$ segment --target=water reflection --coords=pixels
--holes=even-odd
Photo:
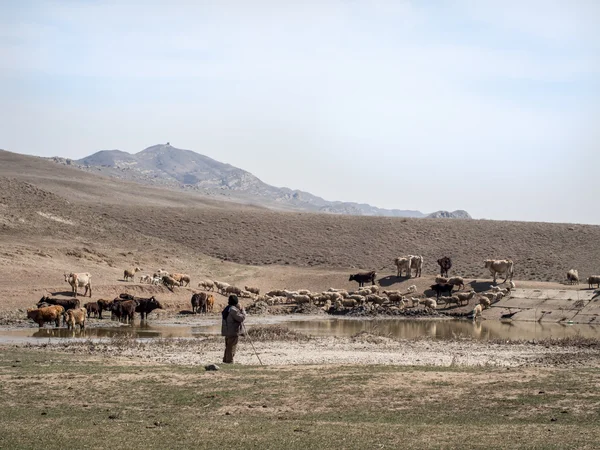
[[[469,337],[481,340],[496,339],[518,339],[563,338],[577,336],[595,338],[600,338],[600,328],[588,325],[566,325],[531,322],[516,322],[449,320],[363,320],[321,319],[319,320],[293,321],[280,322],[281,326],[313,336],[331,336],[350,337],[362,331],[371,332],[407,339],[412,339],[425,336],[441,340],[459,337]],[[134,326],[116,327],[101,327],[71,330],[64,328],[52,328],[9,330],[0,330],[0,341],[4,340],[24,338],[75,338],[84,339],[109,338],[121,335],[127,335],[138,338],[194,337],[204,335],[220,335],[220,323],[204,326],[155,326],[145,322]],[[254,325],[249,323],[248,329]]]

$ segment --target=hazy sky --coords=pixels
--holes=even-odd
[[[365,202],[382,207],[428,211],[465,209],[478,218],[600,223],[600,0],[552,0],[290,1],[115,1],[0,1],[0,148],[22,153],[79,158],[102,149],[119,149],[134,153],[152,145],[169,141],[173,146],[192,150],[248,170],[270,184],[306,190],[327,199]]]

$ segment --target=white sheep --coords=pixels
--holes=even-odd
[[[435,299],[431,298],[420,299],[420,303],[424,305],[426,309],[435,310],[437,309],[437,303]]]
[[[479,301],[479,305],[485,309],[487,309],[491,307],[491,300],[485,297],[481,297]]]
[[[198,287],[202,287],[203,288],[207,291],[214,290],[215,284],[213,281],[209,280],[204,280],[198,284]]]
[[[448,277],[436,276],[435,281],[436,284],[447,284],[448,282]]]
[[[473,320],[475,320],[477,317],[482,315],[482,306],[483,305],[480,304],[476,305],[472,312],[473,316]]]
[[[244,289],[249,292],[253,294],[258,295],[260,294],[260,289],[255,287],[253,287],[245,286]]]

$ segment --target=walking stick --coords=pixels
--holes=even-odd
[[[242,328],[243,326],[245,336],[247,337],[250,342],[255,354],[257,357],[261,366],[263,366],[263,364],[258,354],[250,337],[248,333],[244,323],[242,321]]]

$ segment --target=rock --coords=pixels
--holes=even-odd
[[[206,371],[216,371],[220,370],[220,367],[218,365],[214,364],[208,364],[210,365],[206,365],[205,368]]]

